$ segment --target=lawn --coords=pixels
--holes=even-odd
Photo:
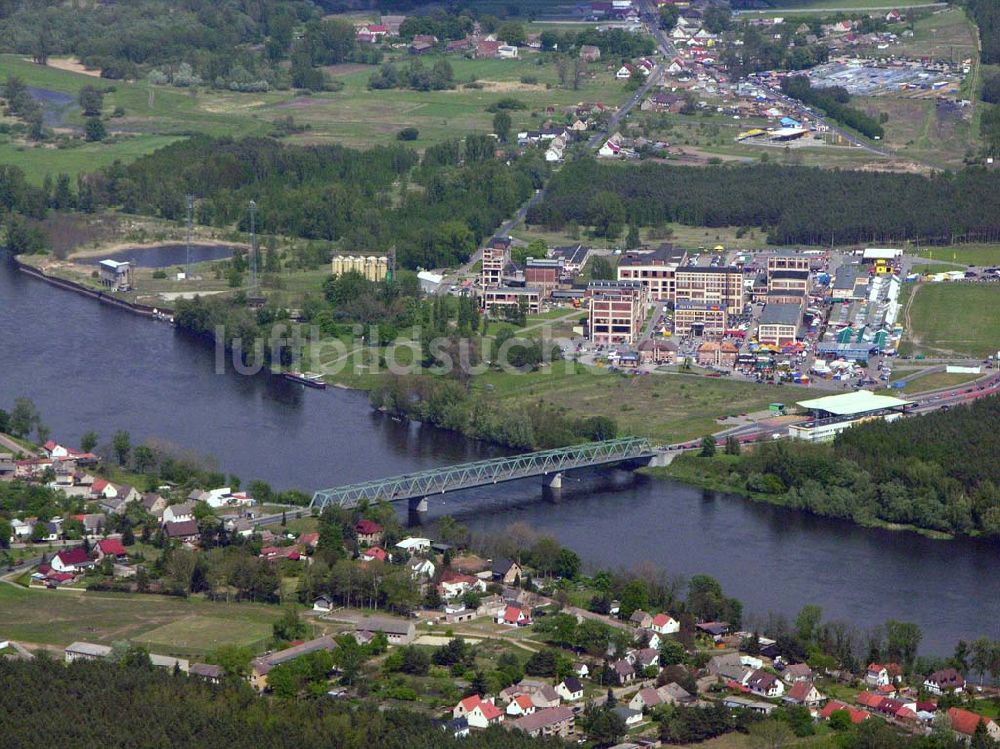
[[[916,378],[905,385],[902,391],[907,394],[920,393],[960,385],[977,379],[982,375],[942,372],[936,372]]]
[[[0,142],[0,163],[20,167],[32,183],[41,184],[45,176],[65,173],[74,178],[81,173],[105,167],[119,160],[127,163],[178,140],[178,136],[140,135],[132,137],[124,136],[111,142],[101,143],[82,143],[77,147],[60,149],[43,146],[34,147],[12,142]]]
[[[77,640],[109,644],[120,639],[147,642],[165,654],[198,655],[225,643],[258,645],[269,635],[271,623],[280,615],[279,608],[253,604],[232,604],[160,596],[101,593],[77,593],[29,590],[9,585],[0,585],[0,629],[10,638],[34,644],[65,646]]]
[[[963,266],[970,266],[985,267],[1000,264],[1000,244],[968,244],[966,245],[927,248],[919,250],[915,253],[920,257],[953,263]],[[948,270],[947,266],[941,266],[942,270]]]
[[[978,59],[975,30],[973,24],[961,8],[949,7],[920,19],[914,25],[914,36],[907,38],[903,38],[900,44],[892,46],[892,53],[897,57],[927,57],[958,62],[968,58]]]
[[[626,376],[576,367],[575,371],[566,363],[556,363],[549,369],[528,375],[491,372],[476,380],[474,385],[502,400],[520,403],[545,402],[574,413],[608,416],[616,420],[622,433],[644,436],[663,443],[692,439],[720,430],[717,418],[765,409],[774,400],[795,400],[797,395],[787,392],[792,386],[769,387],[740,382],[681,374]]]
[[[945,102],[940,105],[933,99],[911,98],[889,95],[873,97],[858,97],[854,99],[860,108],[874,116],[884,113],[889,117],[884,126],[886,144],[899,155],[941,168],[961,168],[967,151],[973,144],[975,137],[971,122],[972,108],[958,108]]]
[[[947,352],[983,357],[1000,350],[1000,285],[955,283],[921,284],[917,289],[909,310],[910,326],[909,334],[914,352],[924,351],[928,353]]]

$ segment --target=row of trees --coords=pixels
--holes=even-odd
[[[973,167],[956,174],[943,173],[930,176],[846,171],[765,164],[734,166],[720,165],[701,168],[648,164],[624,170],[586,158],[567,164],[551,181],[545,200],[528,211],[528,222],[558,229],[570,223],[593,226],[609,234],[627,224],[657,226],[670,222],[709,227],[728,226],[765,227],[770,242],[781,244],[840,244],[911,239],[926,243],[949,243],[963,240],[1000,238],[1000,175]]]

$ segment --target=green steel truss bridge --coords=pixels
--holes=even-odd
[[[630,437],[523,454],[510,457],[490,459],[317,491],[314,495],[310,505],[321,510],[330,505],[352,509],[363,502],[372,503],[380,501],[396,502],[408,500],[412,510],[425,510],[427,496],[539,476],[550,476],[549,484],[554,487],[560,486],[561,474],[568,470],[634,461],[646,463],[658,452],[646,439]]]

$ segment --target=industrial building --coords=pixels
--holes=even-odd
[[[503,307],[522,306],[527,314],[535,314],[539,312],[542,295],[541,289],[534,287],[516,287],[502,286],[482,290],[483,307],[491,316]]]
[[[769,344],[780,347],[794,344],[799,334],[802,315],[802,306],[798,304],[769,304],[765,306],[760,317],[757,336],[758,341],[763,344]]]
[[[581,272],[589,257],[590,249],[580,244],[568,246],[558,247],[550,249],[547,254],[549,258],[562,260],[564,273],[569,277],[575,276]]]
[[[559,286],[564,273],[563,260],[556,258],[528,258],[524,272],[525,285],[539,288],[543,297],[548,297]]]
[[[113,291],[128,291],[132,288],[133,282],[133,275],[132,268],[130,263],[107,259],[99,262],[99,278],[101,285],[108,288]]]
[[[810,412],[812,417],[810,421],[790,426],[789,437],[814,442],[830,441],[839,433],[856,424],[877,419],[892,421],[902,416],[913,402],[887,396],[877,395],[867,390],[860,390],[849,393],[834,395],[798,402],[799,407]]]

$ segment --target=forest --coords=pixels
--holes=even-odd
[[[820,445],[784,440],[760,445],[744,456],[715,459],[693,458],[685,461],[691,468],[716,485],[770,499],[783,505],[830,517],[850,519],[863,524],[881,523],[910,525],[923,530],[1000,538],[1000,466],[995,459],[1000,449],[1000,440],[995,427],[1000,419],[1000,398],[988,397],[968,405],[889,423],[878,421],[854,427],[840,434],[832,445]]]
[[[982,49],[981,62],[985,64],[1000,64],[1000,5],[994,0],[964,0],[964,5],[979,28]]]
[[[278,749],[378,747],[382,749],[413,749],[417,747],[504,749],[563,747],[559,740],[534,740],[496,727],[461,741],[437,727],[428,716],[396,709],[381,710],[373,704],[356,707],[329,699],[259,699],[244,683],[228,682],[214,687],[193,677],[152,670],[140,662],[130,666],[107,662],[78,662],[68,665],[43,657],[30,661],[0,660],[0,732],[6,747],[53,746],[70,744],[131,747],[138,749],[228,747],[235,749]]]
[[[551,181],[545,200],[528,211],[527,222],[557,230],[570,223],[597,227],[597,233],[614,239],[625,225],[658,226],[671,222],[697,226],[763,227],[772,244],[845,244],[878,241],[916,240],[926,244],[1000,240],[1000,174],[974,169],[928,176],[840,170],[766,164],[689,167],[649,164],[624,169],[587,158],[568,163]],[[603,232],[609,226],[613,234]]]
[[[841,87],[813,88],[807,76],[788,76],[781,81],[782,92],[808,105],[822,110],[828,116],[841,124],[854,129],[870,138],[884,138],[884,128],[876,119],[858,109],[848,106],[850,99],[849,93]]]

